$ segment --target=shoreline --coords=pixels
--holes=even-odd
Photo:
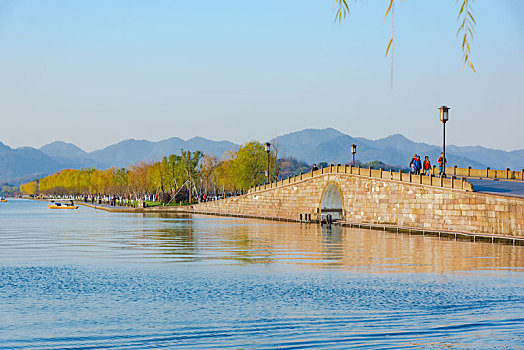
[[[80,205],[94,209],[101,210],[109,212],[132,213],[191,213],[184,207],[177,207],[173,206],[161,207],[137,208],[124,207],[118,206],[111,206],[103,204],[94,204],[82,202],[75,202],[75,204]]]
[[[518,246],[524,246],[524,238],[517,236],[508,236],[457,231],[439,230],[424,229],[412,227],[393,225],[340,221],[333,224],[335,226],[355,228],[362,228],[372,230],[378,230],[393,233],[400,234],[429,236],[450,239],[448,240],[477,242]],[[78,201],[74,203],[93,209],[117,213],[154,213],[177,214],[195,214],[236,218],[257,219],[273,221],[290,222],[305,224],[314,224],[319,225],[320,223],[316,221],[307,222],[288,218],[260,216],[228,213],[221,213],[198,210],[193,209],[192,205],[180,207],[159,207],[141,208],[113,207],[108,205],[87,203]],[[51,199],[44,199],[30,198],[34,200],[49,202]]]

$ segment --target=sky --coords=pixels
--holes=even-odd
[[[524,2],[520,0],[477,0],[472,3],[477,24],[471,45],[472,59],[476,72],[463,68],[457,18],[459,6],[455,0],[395,1],[393,83],[391,79],[391,57],[384,56],[391,33],[391,21],[383,19],[389,0],[350,1],[351,12],[342,24],[334,23],[335,9],[333,0],[203,0],[199,1],[175,0],[97,0],[81,1],[59,0],[0,0],[0,142],[13,147],[39,147],[56,140],[71,142],[89,152],[129,138],[156,141],[176,136],[186,139],[196,136],[239,143],[257,140],[262,142],[283,134],[307,128],[334,128],[352,136],[376,139],[399,133],[415,141],[442,144],[442,124],[439,120],[438,107],[445,104],[451,108],[446,129],[446,143],[458,145],[477,145],[506,150],[524,149],[524,108]]]

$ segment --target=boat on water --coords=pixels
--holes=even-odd
[[[48,204],[48,208],[53,209],[78,209],[79,206],[75,206],[73,202],[71,201],[70,203],[50,202],[52,203]]]
[[[0,202],[7,202],[7,199],[5,198],[0,198]]]

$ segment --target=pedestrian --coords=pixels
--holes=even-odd
[[[423,163],[424,175],[429,176],[430,174],[431,164],[429,160],[428,156],[425,156],[425,159]]]
[[[414,168],[414,174],[416,175],[420,175],[421,171],[422,165],[420,158],[421,157],[417,155],[415,160],[413,164]]]
[[[439,171],[439,175],[440,173],[441,177],[444,172],[447,161],[447,159],[445,157],[443,152],[441,152],[441,154],[439,158],[438,157]]]
[[[318,169],[317,164],[313,164],[312,171],[317,171]]]
[[[417,157],[417,154],[415,154],[411,160],[409,165],[410,169],[410,170],[413,174],[415,172],[414,163]]]

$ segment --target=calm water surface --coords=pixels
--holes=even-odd
[[[328,230],[312,225],[204,216],[181,217],[152,215],[106,213],[83,207],[76,211],[52,211],[42,201],[11,200],[0,204],[0,349],[73,349],[230,348],[235,349],[380,348],[470,348],[524,348],[524,247],[442,240],[437,237],[412,236],[369,230],[335,228]]]

